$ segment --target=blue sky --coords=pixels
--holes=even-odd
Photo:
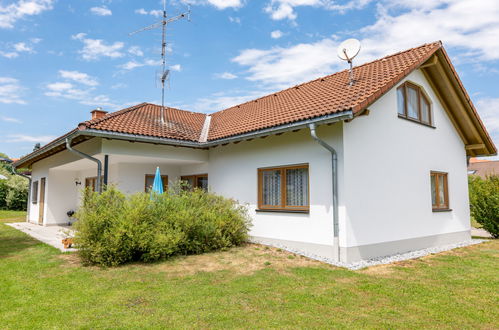
[[[499,0],[435,0],[431,1],[401,0],[370,1],[366,0],[337,1],[321,0],[184,0],[168,1],[167,11],[171,17],[182,12],[191,4],[192,21],[181,20],[168,27],[168,64],[172,73],[165,101],[169,105],[193,111],[212,112],[302,82],[343,69],[346,65],[336,57],[336,48],[342,40],[353,37],[362,41],[362,49],[357,64],[428,42],[442,40],[497,146],[499,139]],[[111,111],[142,102],[160,103],[161,89],[156,75],[159,70],[161,31],[155,30],[128,36],[130,32],[160,20],[161,0],[0,0],[0,151],[14,158],[29,153],[36,142],[45,143],[75,127],[80,122],[90,118],[89,111],[99,106]]]

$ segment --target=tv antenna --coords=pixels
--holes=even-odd
[[[166,69],[166,29],[167,25],[181,19],[185,18],[190,22],[190,15],[191,11],[189,5],[187,11],[176,16],[169,18],[166,11],[166,0],[163,0],[163,13],[162,20],[158,22],[153,24],[130,33],[129,32],[129,36],[145,31],[151,30],[162,27],[162,48],[161,52],[162,62],[161,78],[162,90],[162,99],[160,115],[161,117],[161,124],[166,124],[165,115],[166,113],[164,104],[165,92],[165,82],[169,77],[171,71]]]
[[[359,40],[355,39],[347,39],[340,44],[337,50],[337,54],[340,59],[348,62],[350,66],[349,71],[349,85],[352,86],[354,82],[353,65],[352,60],[357,56],[360,51],[361,45]]]

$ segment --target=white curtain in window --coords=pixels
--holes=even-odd
[[[402,115],[406,114],[405,113],[404,104],[405,95],[404,94],[404,87],[402,87],[397,90],[398,113]]]
[[[298,169],[290,169],[286,170],[286,205],[293,206],[308,206],[308,168],[300,168]]]
[[[262,177],[263,191],[263,205],[272,205],[279,206],[281,203],[281,179],[280,170],[269,170],[267,171],[263,171]]]
[[[407,86],[407,94],[408,98],[407,102],[408,112],[408,116],[417,120],[419,116],[418,111],[418,103],[419,101],[418,96],[418,92],[415,88]]]
[[[432,205],[435,206],[436,206],[436,179],[435,175],[431,175],[431,191]]]

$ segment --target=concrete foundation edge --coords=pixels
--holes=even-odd
[[[463,242],[471,239],[470,230],[466,231],[441,234],[429,236],[407,239],[365,245],[350,247],[340,247],[341,262],[346,262],[348,263],[393,255],[433,247]],[[294,251],[294,252],[308,256],[312,255],[330,259],[335,261],[333,244],[329,245],[269,238],[255,236],[251,236],[250,241],[256,243],[267,245]]]

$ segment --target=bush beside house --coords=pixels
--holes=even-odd
[[[115,188],[111,187],[100,195],[87,190],[84,196],[82,206],[76,214],[78,220],[75,224],[75,243],[78,247],[80,256],[85,263],[106,266],[113,266],[134,261],[150,262],[163,259],[178,254],[195,254],[237,246],[246,241],[250,222],[246,209],[235,201],[200,190],[188,191],[173,189],[168,193],[156,195],[152,198],[149,194],[142,193],[126,196]]]
[[[27,207],[28,191],[28,179],[12,174],[12,170],[10,169],[10,165],[6,164],[0,164],[0,174],[8,179],[0,179],[0,209],[17,210],[21,210],[25,211]]]
[[[497,175],[490,176],[483,180],[481,177],[472,175],[469,179],[470,208],[472,217],[486,230],[495,238],[499,238],[499,176]]]

